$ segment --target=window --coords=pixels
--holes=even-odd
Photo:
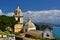
[[[20,18],[18,16],[18,21],[20,21]]]
[[[49,36],[48,32],[46,36],[49,37]]]

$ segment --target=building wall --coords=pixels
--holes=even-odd
[[[45,29],[43,32],[43,38],[49,38],[54,39],[54,37],[52,31],[48,29]]]
[[[24,20],[22,16],[20,19],[20,23],[23,23],[23,19]]]
[[[14,28],[14,32],[20,32],[22,30],[23,26],[23,15],[21,9],[19,7],[18,5],[18,7],[15,11],[14,13],[16,14],[14,16],[15,18],[18,22],[19,23],[15,25]]]
[[[10,35],[6,35],[2,34],[4,35],[0,34],[0,40],[16,40],[15,37],[15,35],[11,35],[10,37]]]
[[[35,30],[37,29],[34,27],[32,28],[28,28],[28,31]]]
[[[19,18],[15,17],[16,21],[18,21],[18,19]]]
[[[14,32],[19,32],[23,29],[23,25],[19,24],[16,24],[14,27]]]

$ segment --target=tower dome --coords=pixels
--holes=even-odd
[[[31,27],[35,27],[34,23],[32,22],[30,18],[28,18],[28,20],[26,24],[25,25],[31,28]]]
[[[23,15],[21,9],[20,10],[19,5],[14,12],[16,14],[14,15],[15,19],[19,22],[17,23],[23,23]]]
[[[28,18],[28,20],[24,27],[27,31],[34,30],[36,30],[36,28],[33,22],[32,22],[30,18]]]
[[[23,16],[22,13],[21,8],[20,10],[19,5],[14,12],[16,16]]]

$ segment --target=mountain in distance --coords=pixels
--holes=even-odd
[[[56,27],[54,26],[59,27],[60,27],[60,25],[49,23],[39,22],[41,23],[33,23],[38,26],[43,25],[49,25],[51,27]]]

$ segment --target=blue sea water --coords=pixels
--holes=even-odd
[[[53,27],[53,30],[52,30],[55,35],[59,38],[60,38],[60,27]]]

